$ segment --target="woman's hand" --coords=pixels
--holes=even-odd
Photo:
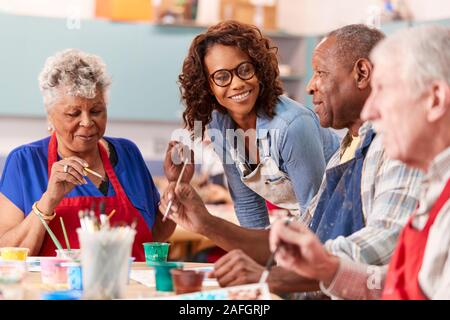
[[[181,182],[188,183],[190,182],[193,176],[195,169],[194,160],[194,153],[187,146],[180,143],[176,141],[170,141],[168,145],[164,162],[164,171],[165,175],[169,182],[173,182],[177,181],[182,169],[184,160],[188,161],[185,168]],[[189,156],[185,159],[188,154]]]
[[[270,237],[270,248],[273,253],[280,245],[275,256],[278,265],[286,269],[293,271],[302,276],[311,279],[322,281],[326,284],[330,284],[339,267],[339,258],[329,253],[323,246],[315,234],[309,230],[307,226],[300,222],[291,222],[287,225],[285,221],[281,220],[275,222],[271,228]]]
[[[88,184],[84,177],[85,176],[84,167],[88,167],[88,163],[82,159],[77,157],[70,157],[54,163],[52,167],[50,176],[45,194],[47,201],[49,201],[48,205],[52,206],[56,206],[75,186],[79,185]]]

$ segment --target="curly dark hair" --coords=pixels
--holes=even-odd
[[[235,21],[224,21],[208,28],[206,32],[196,36],[192,42],[187,56],[184,61],[182,72],[178,77],[181,94],[181,99],[186,108],[183,114],[184,125],[192,132],[194,128],[194,121],[202,121],[202,137],[206,126],[211,120],[212,111],[216,109],[225,114],[227,110],[218,103],[214,95],[210,92],[208,74],[203,61],[208,49],[217,44],[237,47],[247,54],[255,66],[257,78],[260,82],[260,94],[254,107],[257,112],[263,111],[266,115],[272,118],[275,114],[274,110],[279,96],[284,92],[279,76],[277,53],[278,48],[273,45],[270,39],[264,37],[257,27]]]

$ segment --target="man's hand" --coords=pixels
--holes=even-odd
[[[339,258],[330,254],[322,245],[320,241],[315,234],[311,232],[307,226],[300,222],[291,222],[288,224],[281,220],[274,223],[271,229],[270,236],[270,246],[272,253],[276,248],[280,246],[275,257],[278,265],[286,269],[293,271],[302,276],[311,279],[322,281],[326,284],[330,284],[338,269],[339,265]]]
[[[210,220],[211,216],[200,197],[196,192],[193,187],[185,183],[180,183],[178,187],[175,189],[176,182],[170,183],[163,196],[159,207],[160,211],[164,214],[170,201],[172,201],[172,204],[168,214],[168,218],[187,230],[198,233],[203,234],[203,228],[205,228]]]
[[[222,257],[215,263],[213,273],[209,276],[216,278],[221,287],[226,287],[254,283],[258,282],[264,269],[265,268],[253,260],[241,250],[237,249],[231,251]]]
[[[182,169],[183,165],[183,161],[187,161],[186,167],[182,178],[181,182],[189,183],[193,177],[195,169],[194,160],[194,153],[187,146],[180,143],[176,141],[170,141],[167,148],[164,163],[164,171],[165,175],[169,182],[173,182],[177,181]]]

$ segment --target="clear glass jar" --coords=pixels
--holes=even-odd
[[[24,294],[23,281],[26,275],[27,269],[25,261],[18,261],[0,260],[0,300],[20,300],[24,298]]]

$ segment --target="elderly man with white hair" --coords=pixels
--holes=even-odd
[[[450,92],[450,28],[439,26],[422,26],[400,31],[380,43],[371,55],[375,65],[372,83],[373,90],[363,109],[362,118],[373,122],[378,131],[382,136],[387,155],[391,158],[400,160],[410,166],[423,170],[426,174],[421,190],[420,204],[403,230],[389,266],[382,267],[365,265],[332,255],[323,248],[318,238],[303,224],[278,222],[274,226],[270,235],[271,251],[277,250],[276,257],[278,264],[303,276],[321,281],[321,289],[330,296],[351,299],[450,299],[450,200]]]
[[[140,152],[134,143],[125,139],[104,137],[107,121],[107,92],[111,81],[103,61],[97,56],[73,49],[69,49],[58,53],[48,59],[39,77],[39,83],[47,113],[50,136],[38,141],[18,147],[9,154],[0,183],[0,247],[22,247],[29,248],[29,255],[55,256],[55,245],[46,232],[43,223],[47,223],[60,242],[65,243],[64,236],[59,217],[62,217],[67,231],[70,248],[79,248],[78,238],[75,230],[80,227],[79,211],[91,208],[98,212],[98,205],[103,202],[106,213],[117,210],[110,220],[112,224],[122,220],[129,224],[136,222],[136,234],[132,252],[137,261],[145,261],[142,242],[166,240],[173,232],[175,225],[171,222],[162,223],[162,214],[158,211],[159,195]]]

